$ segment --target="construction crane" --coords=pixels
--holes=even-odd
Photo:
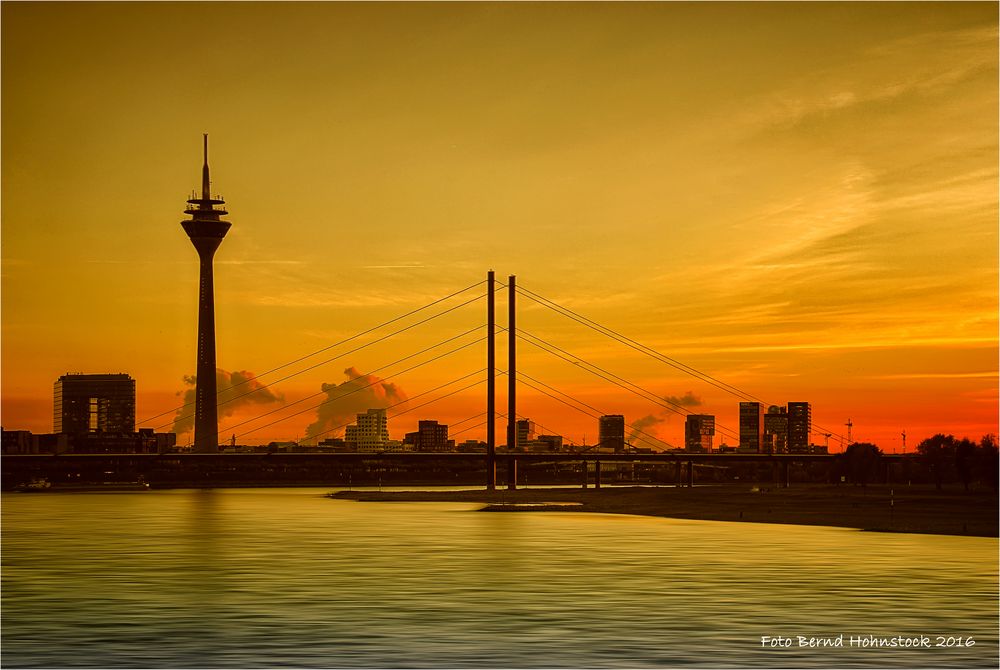
[[[845,425],[847,428],[847,439],[848,445],[852,444],[852,430],[853,424],[851,419],[848,419],[848,421]]]
[[[902,438],[903,452],[904,455],[906,452],[906,433],[904,429],[901,434]]]

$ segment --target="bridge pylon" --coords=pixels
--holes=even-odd
[[[495,356],[495,277],[494,270],[489,270],[487,277],[487,332],[487,437],[486,488],[491,491],[496,489],[495,414],[495,375],[496,371]]]

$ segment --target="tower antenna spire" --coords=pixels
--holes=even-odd
[[[202,181],[202,199],[207,201],[211,199],[210,192],[210,183],[208,159],[208,133],[203,133],[204,151],[204,159]]]

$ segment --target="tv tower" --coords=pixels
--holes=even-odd
[[[218,453],[217,395],[213,263],[214,255],[232,224],[219,218],[229,212],[215,205],[225,205],[220,196],[211,197],[208,158],[208,135],[204,134],[204,161],[202,173],[202,191],[200,199],[193,194],[184,213],[191,216],[191,220],[184,220],[181,224],[198,252],[200,261],[200,278],[194,443],[194,453]]]

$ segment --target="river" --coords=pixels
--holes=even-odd
[[[4,667],[488,667],[492,668],[717,667],[998,667],[998,541],[993,538],[871,533],[835,528],[696,521],[569,512],[477,513],[475,505],[456,503],[362,503],[324,498],[325,489],[154,490],[146,493],[4,494],[2,500],[2,658]],[[851,647],[851,636],[913,644],[924,636],[931,647]],[[801,647],[799,637],[835,645],[842,634],[843,646]],[[762,646],[762,636],[781,637],[776,646]]]

